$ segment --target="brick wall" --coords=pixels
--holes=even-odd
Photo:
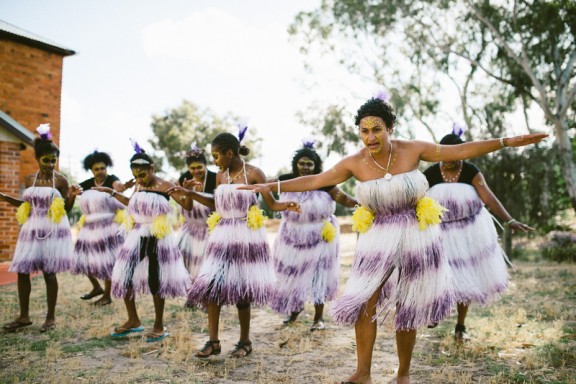
[[[19,180],[20,166],[20,156],[21,152],[20,143],[6,142],[0,140],[0,191],[15,197],[20,197],[20,184]],[[0,202],[0,232],[2,239],[0,242],[0,261],[10,260],[12,258],[15,248],[18,232],[18,224],[15,216],[16,208],[8,203]]]
[[[46,123],[50,124],[54,142],[59,146],[60,132],[60,114],[63,56],[19,43],[0,39],[0,110],[6,113],[25,127],[36,134],[35,129],[39,124]],[[28,148],[21,153],[21,159],[19,181],[23,186],[25,176],[35,172],[38,168],[32,149]]]
[[[0,38],[0,109],[36,135],[35,128],[42,123],[49,123],[54,142],[59,146],[60,138],[60,117],[63,56],[16,42]],[[37,172],[38,167],[34,154],[33,149],[29,147],[21,152],[18,143],[0,142],[0,190],[9,194],[20,197],[20,192],[24,187],[24,180],[27,175]],[[5,203],[0,203],[0,260],[12,260],[18,230],[18,225],[14,215],[15,208]]]

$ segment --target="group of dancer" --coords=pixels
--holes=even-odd
[[[207,170],[204,152],[194,147],[187,155],[188,171],[176,185],[155,175],[153,159],[136,144],[130,163],[136,189],[130,198],[121,193],[130,186],[110,177],[98,176],[94,169],[110,166],[112,160],[99,158],[84,163],[95,173],[94,183],[68,187],[67,179],[53,170],[60,151],[43,132],[34,144],[40,171],[27,178],[23,201],[0,193],[0,199],[19,207],[18,216],[22,226],[11,270],[18,273],[20,316],[3,328],[16,329],[31,324],[28,312],[31,272],[43,271],[46,283],[49,309],[42,331],[53,327],[57,290],[56,273],[70,269],[105,281],[106,290],[95,284],[88,296],[104,295],[99,304],[104,305],[111,301],[106,291],[124,299],[128,319],[110,334],[116,338],[144,331],[136,310],[135,295],[152,294],[156,314],[153,329],[146,335],[149,342],[161,340],[168,335],[163,323],[164,299],[184,295],[188,305],[207,308],[209,339],[195,355],[201,359],[222,353],[219,338],[219,318],[222,305],[237,305],[241,336],[229,355],[242,358],[253,352],[250,337],[250,305],[267,306],[287,315],[286,322],[295,321],[307,301],[314,303],[315,315],[311,330],[323,330],[323,304],[335,298],[338,286],[339,228],[334,216],[335,202],[355,209],[353,226],[359,233],[354,263],[343,293],[331,303],[330,312],[335,322],[355,325],[358,369],[344,383],[371,383],[371,363],[380,306],[381,311],[394,310],[398,359],[397,382],[407,383],[417,327],[438,325],[458,303],[457,339],[465,339],[464,319],[470,302],[486,303],[505,289],[508,277],[493,224],[484,204],[516,231],[531,228],[514,220],[490,191],[477,167],[462,161],[508,147],[517,147],[539,142],[548,135],[536,134],[464,143],[454,134],[450,142],[434,143],[390,139],[397,119],[389,103],[374,97],[360,107],[355,118],[364,147],[326,171],[311,142],[295,153],[290,174],[268,181],[261,169],[241,159],[250,152],[242,143],[245,129],[237,136],[223,132],[213,139],[210,152],[219,171],[216,175]],[[273,211],[282,211],[282,221],[272,250],[269,246],[256,194],[260,194]],[[80,193],[85,220],[74,251],[66,214]],[[169,223],[170,198],[180,205],[186,221],[175,234]],[[355,198],[335,186],[353,177],[358,181]],[[418,169],[420,160],[440,163],[423,174]],[[103,250],[114,250],[111,257],[92,262],[92,258]]]

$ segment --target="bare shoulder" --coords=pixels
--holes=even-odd
[[[266,177],[264,173],[260,168],[250,164],[246,163],[246,170],[248,182],[251,184],[254,183],[262,183],[266,182]]]
[[[62,174],[58,172],[54,171],[55,178],[55,182],[56,186],[60,186],[59,185],[63,186],[67,186],[69,182],[68,183],[68,179]]]
[[[24,180],[26,188],[27,187],[29,187],[33,185],[34,180],[36,176],[36,174],[30,174],[32,175],[27,175]]]

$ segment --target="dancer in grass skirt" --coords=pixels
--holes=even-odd
[[[189,210],[182,208],[181,213],[184,221],[177,233],[177,243],[183,257],[185,265],[193,281],[197,276],[204,258],[205,250],[208,237],[208,227],[207,220],[212,211],[210,208],[202,204],[192,202],[192,208]],[[206,194],[207,197],[212,197],[216,184],[216,174],[206,168],[207,162],[204,150],[197,147],[194,142],[190,151],[186,152],[186,163],[188,167],[188,171],[181,175],[179,179],[179,185],[182,186],[186,183],[191,181],[195,183],[192,189],[197,192]],[[190,308],[194,308],[193,297],[187,300],[186,306]]]
[[[214,199],[193,191],[187,192],[195,201],[208,206],[216,211],[208,220],[211,233],[208,239],[205,258],[198,276],[194,282],[189,295],[193,302],[207,307],[210,339],[195,356],[202,358],[220,354],[221,348],[219,338],[219,318],[222,305],[236,305],[240,324],[240,338],[229,355],[237,358],[249,355],[253,351],[249,333],[250,325],[250,304],[261,305],[268,304],[272,286],[275,281],[274,271],[270,258],[269,246],[264,226],[264,217],[258,205],[257,196],[249,191],[240,191],[236,189],[237,185],[253,184],[266,181],[264,173],[258,168],[245,162],[240,156],[246,156],[249,152],[248,148],[240,144],[247,128],[243,126],[238,138],[228,132],[217,135],[212,142],[212,153],[215,164],[221,169],[217,176]],[[298,204],[291,202],[277,202],[269,192],[262,195],[272,210],[299,210]],[[172,188],[172,192],[188,191],[182,187]]]
[[[48,310],[43,324],[40,328],[40,332],[45,332],[56,327],[55,314],[58,291],[57,273],[70,270],[74,263],[71,232],[67,214],[73,206],[75,197],[81,190],[75,186],[69,187],[67,179],[55,170],[60,152],[57,146],[51,140],[50,128],[48,124],[43,124],[36,128],[41,137],[34,139],[34,154],[39,167],[37,172],[26,177],[25,182],[26,187],[22,200],[0,193],[0,199],[17,207],[17,217],[21,227],[13,259],[9,271],[18,273],[18,293],[20,308],[20,314],[17,319],[3,326],[4,330],[10,331],[31,325],[29,314],[29,301],[31,290],[30,273],[42,271],[46,286],[47,304]]]
[[[416,337],[416,328],[440,320],[448,315],[454,299],[451,287],[450,271],[446,258],[441,252],[439,225],[443,208],[432,199],[424,196],[429,184],[423,174],[417,170],[420,160],[429,161],[455,160],[479,156],[509,146],[522,146],[540,141],[548,135],[538,134],[466,143],[456,146],[447,146],[412,140],[408,141],[390,139],[397,118],[390,105],[381,99],[372,98],[359,108],[355,120],[359,128],[359,135],[365,147],[356,153],[346,157],[329,170],[316,175],[304,176],[277,184],[247,185],[238,188],[261,192],[268,191],[299,192],[317,190],[322,187],[339,184],[354,176],[359,182],[355,196],[362,206],[354,212],[354,228],[360,232],[354,264],[342,296],[332,303],[331,313],[337,322],[355,325],[358,359],[356,372],[345,381],[352,383],[371,383],[371,362],[377,327],[377,311],[379,303],[385,310],[396,309],[395,324],[399,364],[397,376],[397,383],[409,383],[410,364]]]
[[[276,275],[278,279],[270,306],[278,312],[288,315],[284,321],[285,325],[294,322],[303,309],[306,302],[310,301],[314,304],[315,312],[311,331],[323,330],[325,326],[323,316],[324,304],[336,296],[339,280],[339,256],[340,227],[334,214],[336,202],[350,208],[357,204],[356,200],[335,186],[329,186],[315,191],[301,192],[286,192],[281,194],[281,199],[299,202],[302,213],[296,213],[288,211],[282,213],[282,218],[273,249],[273,257]],[[280,176],[278,180],[289,180],[293,178],[322,172],[322,160],[314,149],[314,140],[303,141],[304,146],[296,152],[292,160],[292,173]]]
[[[83,214],[78,223],[79,231],[74,250],[76,257],[74,273],[86,275],[92,284],[92,291],[81,296],[84,301],[102,295],[93,305],[107,305],[111,303],[111,277],[116,255],[124,240],[119,228],[122,221],[125,206],[108,194],[91,188],[101,186],[114,189],[118,194],[135,185],[133,180],[124,184],[114,175],[109,175],[106,170],[113,165],[111,158],[107,153],[95,151],[85,157],[83,164],[86,171],[90,170],[95,176],[80,183],[82,190],[80,208]],[[104,290],[100,284],[98,279],[104,280]]]
[[[118,253],[112,274],[112,295],[123,298],[129,319],[112,332],[111,337],[122,337],[144,330],[137,312],[135,298],[141,294],[152,294],[155,311],[155,320],[151,331],[147,333],[147,342],[159,341],[170,335],[164,328],[163,318],[165,299],[185,295],[190,285],[190,277],[184,265],[182,257],[176,243],[176,238],[168,219],[171,208],[167,192],[174,184],[158,177],[154,172],[154,161],[134,142],[136,153],[130,160],[131,169],[137,184],[135,193],[129,198],[117,193],[113,189],[104,187],[95,187],[96,190],[108,193],[127,207],[125,223],[126,238]],[[184,194],[176,193],[172,195],[177,203],[189,209],[192,203]]]
[[[444,215],[441,225],[442,235],[442,245],[452,271],[455,296],[458,316],[454,335],[456,342],[463,342],[470,339],[466,332],[465,321],[470,303],[485,304],[497,299],[507,286],[508,280],[506,257],[498,242],[498,236],[491,216],[484,206],[484,204],[512,229],[525,232],[534,229],[513,219],[489,187],[479,169],[470,162],[460,160],[440,162],[427,169],[424,173],[430,185],[427,195],[435,199],[448,210]],[[452,133],[443,137],[439,144],[448,145],[455,145],[463,143],[460,134],[464,131],[456,124]]]

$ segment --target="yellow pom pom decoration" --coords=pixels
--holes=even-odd
[[[324,240],[329,243],[332,242],[336,235],[336,229],[333,224],[329,221],[324,221],[324,224],[322,230],[321,235]]]
[[[135,221],[134,220],[133,216],[131,215],[126,214],[125,221],[124,219],[123,224],[125,228],[127,231],[133,229]]]
[[[120,225],[124,223],[126,221],[127,215],[128,215],[126,210],[122,209],[117,209],[113,220],[116,223]]]
[[[17,220],[20,225],[24,224],[27,220],[30,214],[31,208],[31,204],[25,200],[18,208],[16,212],[16,216]]]
[[[263,213],[264,211],[260,209],[257,205],[253,205],[249,210],[247,216],[247,223],[248,227],[254,230],[256,230],[264,226],[264,223],[265,217]]]
[[[422,231],[429,225],[436,225],[441,223],[441,219],[444,215],[444,211],[448,211],[445,207],[441,206],[437,201],[430,197],[424,197],[418,200],[416,208],[416,215],[419,222],[419,227]]]
[[[85,215],[81,215],[81,216],[78,221],[77,224],[77,226],[80,230],[84,226],[86,221],[86,217]]]
[[[375,216],[373,212],[369,209],[362,206],[356,208],[353,214],[353,221],[352,230],[360,233],[364,233],[368,231],[368,230],[372,225]]]
[[[65,204],[63,199],[61,198],[55,198],[52,202],[49,208],[48,215],[49,219],[55,223],[60,223],[60,222],[64,216],[66,216]]]
[[[207,223],[210,234],[218,224],[221,218],[221,217],[217,212],[213,212],[207,219]]]
[[[156,238],[161,239],[167,236],[172,230],[172,228],[168,221],[167,215],[161,215],[156,217],[153,221],[152,225],[151,232]]]

